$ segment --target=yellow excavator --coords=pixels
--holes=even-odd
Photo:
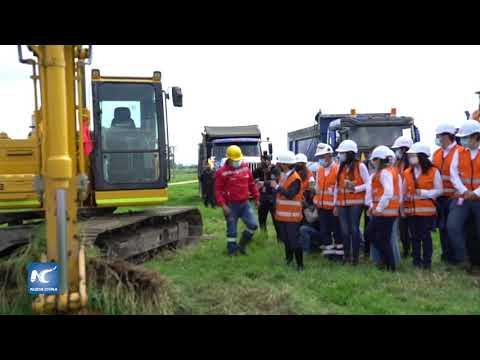
[[[179,247],[196,241],[202,234],[203,227],[200,212],[196,208],[159,206],[168,200],[167,188],[170,175],[167,106],[170,94],[162,88],[161,73],[156,71],[151,78],[102,76],[99,70],[92,70],[91,80],[93,117],[86,105],[86,88],[85,67],[91,64],[92,46],[76,45],[28,45],[31,58],[24,58],[24,47],[18,46],[19,61],[32,67],[35,103],[30,134],[27,139],[13,140],[4,133],[0,134],[0,256],[31,241],[36,231],[35,219],[45,220],[47,251],[44,261],[58,263],[60,272],[60,295],[39,295],[32,304],[35,312],[79,310],[87,305],[85,246],[97,246],[106,257],[141,262],[167,245]],[[171,87],[173,106],[181,107],[183,102],[181,88]],[[118,214],[114,211],[120,207],[142,207],[139,210]]]

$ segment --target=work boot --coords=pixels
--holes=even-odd
[[[246,249],[247,245],[251,242],[253,235],[252,231],[250,231],[246,229],[246,230],[243,231],[241,239],[239,243],[239,252],[243,255],[247,255],[246,253]]]
[[[423,269],[426,270],[431,270],[431,264],[423,264]]]
[[[235,256],[237,252],[238,248],[238,246],[236,242],[228,242],[227,245],[227,251],[229,256]]]

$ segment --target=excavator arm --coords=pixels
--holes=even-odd
[[[56,295],[40,295],[33,304],[34,311],[39,312],[59,311],[64,312],[79,309],[86,306],[87,302],[84,247],[80,244],[77,234],[77,210],[83,189],[78,179],[85,175],[85,160],[83,156],[83,140],[81,128],[85,121],[88,125],[88,111],[85,106],[85,86],[84,71],[85,61],[90,58],[91,51],[81,45],[35,45],[28,48],[35,55],[30,59],[24,59],[21,46],[19,46],[19,59],[21,63],[32,65],[35,94],[35,106],[34,119],[39,150],[39,172],[36,179],[38,193],[43,204],[46,227],[47,252],[42,261],[58,263],[60,273],[60,293]],[[37,93],[37,81],[39,86],[39,97]]]

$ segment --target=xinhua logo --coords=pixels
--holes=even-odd
[[[28,267],[28,290],[30,294],[59,294],[59,280],[60,276],[59,267],[56,263],[31,263]]]

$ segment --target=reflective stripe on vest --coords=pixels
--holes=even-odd
[[[347,169],[345,166],[339,176],[339,181],[337,185],[338,192],[337,193],[337,205],[339,206],[360,205],[364,204],[365,196],[365,191],[357,192],[357,193],[351,190],[347,190],[345,186],[345,182],[347,175]],[[360,166],[361,162],[358,162],[353,170],[353,178],[351,177],[348,179],[355,182],[355,186],[359,186],[364,184],[363,179],[360,174]]]
[[[287,199],[280,193],[277,194],[275,209],[275,220],[283,222],[299,222],[303,219],[302,208],[302,202],[303,194],[301,194],[301,185],[299,191],[292,199]],[[280,186],[286,190],[296,181],[299,180],[301,184],[301,179],[297,172],[293,171],[287,179],[284,175],[280,181]]]
[[[415,216],[415,215],[422,216],[434,216],[436,213],[436,208],[432,199],[415,194],[417,190],[432,190],[434,187],[434,178],[437,171],[440,171],[435,167],[431,167],[426,174],[421,173],[417,180],[416,185],[414,179],[414,172],[412,168],[407,169],[404,174],[407,187],[407,196],[410,198],[404,202],[404,207],[406,215]]]
[[[439,149],[435,151],[432,158],[432,162],[439,170],[441,175],[443,187],[443,195],[448,197],[452,197],[454,191],[450,191],[454,189],[454,187],[451,181],[450,168],[454,153],[461,147],[457,143],[449,152],[446,157],[443,157],[443,149]]]
[[[409,214],[410,213],[414,213],[415,211],[416,215],[418,213],[434,213],[436,212],[436,208],[434,207],[417,207],[415,208],[405,208],[405,213]]]
[[[301,206],[301,201],[290,200],[286,200],[280,199],[281,200],[277,200],[277,203],[282,205],[286,205]]]
[[[293,223],[294,219],[295,219],[302,216],[302,213],[300,212],[292,212],[280,211],[276,211],[276,215],[279,215],[277,216],[293,219],[289,221],[292,221]],[[284,221],[288,221],[286,220],[281,220]]]

